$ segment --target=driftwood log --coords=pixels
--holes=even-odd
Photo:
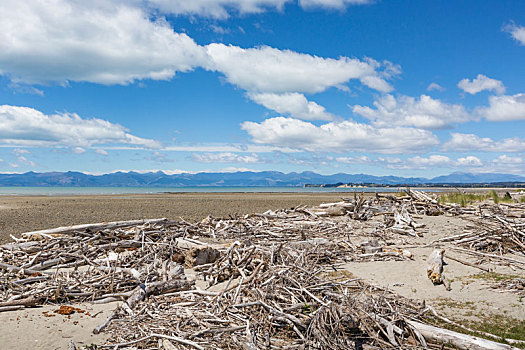
[[[525,212],[525,203],[508,206],[483,203],[465,207],[439,203],[436,196],[410,190],[410,194],[369,197],[359,195],[317,207],[301,206],[285,210],[270,210],[264,213],[224,218],[209,217],[197,223],[156,219],[82,225],[26,233],[12,243],[0,245],[0,312],[45,304],[121,301],[119,306],[94,332],[108,333],[108,342],[96,348],[110,349],[136,346],[140,348],[218,349],[305,348],[318,349],[435,347],[448,341],[459,348],[477,348],[512,349],[504,345],[455,334],[424,323],[425,306],[349,275],[341,267],[350,262],[408,260],[413,256],[406,248],[427,247],[439,243],[463,257],[454,260],[469,266],[492,263],[509,265],[517,271],[524,269],[525,220],[519,220]],[[464,232],[423,245],[418,238],[421,232],[420,215],[443,215],[461,215],[472,222]],[[443,274],[443,251],[439,249],[429,261],[429,278],[436,282],[445,282]],[[519,293],[522,280],[513,280],[504,285],[489,286],[503,292]],[[183,264],[198,281],[198,288],[185,279]],[[400,231],[391,229],[398,222]],[[374,220],[381,214],[385,220]]]
[[[410,320],[405,321],[420,332],[426,340],[428,342],[434,342],[442,344],[451,344],[458,349],[481,350],[517,350],[518,348],[508,345],[477,337],[456,332]]]
[[[428,265],[427,270],[427,274],[429,279],[435,284],[439,284],[443,283],[443,258],[445,251],[444,249],[435,249],[429,256],[427,260]]]

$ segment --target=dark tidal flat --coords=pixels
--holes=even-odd
[[[209,215],[220,217],[258,212],[263,212],[269,209],[291,208],[301,204],[312,205],[317,205],[324,202],[337,201],[342,197],[351,194],[339,193],[184,193],[165,193],[167,194],[127,195],[94,195],[72,196],[6,196],[0,197],[0,243],[11,241],[10,234],[17,235],[24,232],[70,225],[111,221],[152,218],[184,219],[188,221],[194,221],[201,220]]]

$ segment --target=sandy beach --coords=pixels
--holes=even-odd
[[[16,235],[23,232],[69,225],[109,221],[155,218],[177,219],[182,218],[190,222],[202,219],[209,215],[220,217],[257,212],[263,212],[270,209],[290,208],[301,204],[312,205],[317,205],[323,202],[337,201],[343,196],[349,196],[344,193],[325,194],[321,193],[167,193],[163,194],[103,195],[68,196],[6,196],[0,197],[0,243],[11,241],[10,234]]]
[[[510,265],[490,263],[486,258],[476,261],[469,254],[455,250],[453,244],[440,245],[447,250],[445,272],[451,289],[447,291],[443,285],[433,285],[428,278],[425,270],[427,259],[437,242],[445,237],[461,235],[472,228],[472,222],[463,217],[446,215],[436,216],[414,215],[424,234],[419,237],[391,235],[384,243],[387,250],[410,250],[411,258],[394,261],[380,258],[367,261],[350,261],[339,265],[338,269],[346,274],[370,284],[393,292],[400,296],[421,302],[437,310],[442,315],[482,331],[489,327],[514,328],[519,340],[524,338],[519,330],[524,328],[525,317],[523,297],[519,294],[492,288],[497,278],[501,280],[523,278],[522,270]],[[247,193],[168,193],[151,195],[113,195],[48,197],[42,196],[10,196],[0,198],[0,218],[1,242],[11,241],[9,233],[17,237],[23,232],[75,224],[147,218],[184,219],[192,223],[201,220],[209,215],[226,218],[231,215],[241,215],[249,213],[262,213],[269,209],[290,208],[303,204],[314,207],[322,203],[338,201],[349,194]],[[69,316],[56,314],[59,304],[0,313],[0,323],[4,324],[5,331],[0,338],[1,348],[10,349],[35,347],[46,349],[64,349],[73,340],[79,346],[104,343],[112,332],[93,335],[92,329],[103,322],[115,307],[116,303],[98,305],[89,303],[72,304],[81,311]],[[345,238],[351,246],[360,247],[373,237],[384,218],[378,216],[366,221],[357,221],[345,216],[333,221],[349,223],[351,235]],[[228,280],[210,288],[194,269],[185,269],[185,273],[201,290],[218,291],[225,289]],[[226,241],[221,243],[211,240],[207,243],[211,247],[223,250],[232,242]],[[189,249],[195,245],[195,241],[188,241],[180,246]],[[453,259],[472,262],[477,265],[466,265]],[[32,328],[28,336],[21,336],[22,331]],[[483,273],[483,268],[490,268],[490,273]]]

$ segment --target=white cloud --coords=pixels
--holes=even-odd
[[[258,163],[261,161],[258,155],[254,153],[247,155],[242,155],[229,152],[224,152],[220,153],[206,153],[202,154],[196,153],[191,156],[194,161],[205,163]]]
[[[18,162],[23,164],[26,165],[31,166],[35,166],[36,164],[32,161],[23,156],[18,156],[17,158]]]
[[[421,170],[439,168],[453,168],[462,167],[470,169],[479,167],[483,165],[482,161],[478,158],[474,156],[468,156],[456,159],[456,160],[444,155],[430,155],[427,157],[417,156],[404,159],[396,157],[379,157],[375,159],[372,159],[366,156],[344,157],[335,158],[338,162],[350,164],[365,164],[379,166],[389,169],[402,170]]]
[[[507,138],[500,141],[496,141],[486,137],[483,138],[473,134],[451,133],[452,137],[443,145],[442,149],[446,151],[458,152],[469,151],[503,152],[520,152],[525,151],[525,139],[516,138]]]
[[[336,161],[341,163],[352,164],[365,164],[370,163],[372,162],[370,158],[366,156],[362,155],[364,156],[344,157],[340,157],[336,158]]]
[[[504,27],[504,30],[511,34],[511,37],[520,43],[520,45],[524,45],[525,47],[525,26],[520,26],[513,23],[511,23]]]
[[[482,161],[477,157],[473,156],[465,156],[467,157],[458,158],[457,161],[457,165],[461,166],[470,167],[479,167],[483,165]]]
[[[109,153],[103,149],[97,149],[96,148],[95,153],[105,156],[107,156]]]
[[[51,0],[47,1],[29,0],[2,0],[0,4],[0,74],[9,76],[14,83],[45,84],[55,82],[64,84],[68,81],[83,81],[106,84],[124,84],[141,79],[168,80],[178,71],[188,71],[198,65],[202,65],[206,58],[206,51],[185,34],[175,33],[166,21],[161,19],[154,21],[149,19],[149,14],[138,7],[128,6],[127,2]]]
[[[354,112],[372,121],[374,125],[382,127],[391,125],[412,126],[419,128],[430,129],[437,129],[450,128],[452,123],[457,123],[466,122],[472,118],[462,105],[454,105],[445,103],[426,95],[421,95],[419,100],[408,96],[401,96],[396,99],[394,96],[387,94],[374,102],[375,109],[365,106],[356,105],[351,107]]]
[[[349,120],[337,123],[333,122],[318,126],[308,122],[290,118],[278,117],[267,119],[260,123],[250,122],[244,122],[241,127],[251,135],[255,143],[266,144],[275,146],[297,148],[313,152],[331,151],[336,152],[347,152],[351,151],[385,153],[407,153],[424,151],[439,144],[437,137],[428,131],[412,128],[397,127],[389,128],[381,128],[359,123]]]
[[[115,170],[112,172],[120,172],[127,173],[131,172],[144,173],[158,172],[160,171],[166,174],[166,175],[185,174],[209,173],[226,172],[237,172],[242,171],[259,172],[259,170],[252,169],[240,167],[225,167],[227,168],[217,169],[194,170],[168,169],[150,169],[146,170],[142,169],[138,170]],[[92,173],[84,172],[86,174],[98,175],[107,174],[104,172],[100,172],[102,173],[96,172]]]
[[[523,93],[514,95],[492,96],[489,97],[489,107],[476,108],[476,112],[490,121],[506,121],[525,120],[525,94]]]
[[[82,154],[86,152],[86,149],[85,149],[81,147],[75,147],[70,150],[75,154]]]
[[[417,156],[405,159],[386,157],[387,158],[379,157],[377,160],[373,161],[374,164],[382,166],[388,169],[405,170],[415,170],[413,169],[422,170],[432,168],[448,168],[452,167],[455,163],[453,160],[446,156],[440,155],[431,155],[425,158],[426,157]]]
[[[9,166],[13,168],[18,168],[19,166],[19,164],[15,163],[9,163]]]
[[[28,154],[32,153],[30,151],[26,149],[17,148],[12,151],[14,155],[18,157],[19,156],[23,155],[24,154]]]
[[[438,155],[432,155],[427,158],[422,157],[418,156],[407,159],[409,163],[417,167],[427,168],[430,167],[437,167],[450,166],[453,162],[448,156]]]
[[[287,50],[281,50],[265,46],[254,48],[244,49],[236,46],[213,43],[206,47],[211,61],[206,68],[223,73],[227,81],[248,91],[255,92],[283,93],[290,92],[315,93],[321,92],[329,88],[347,83],[351,79],[358,79],[365,85],[382,92],[388,92],[393,89],[382,76],[386,78],[398,72],[398,67],[388,63],[381,64],[371,59],[361,60],[344,57],[337,59],[319,57]],[[384,68],[384,72],[378,72],[379,68]]]
[[[464,91],[472,95],[476,94],[482,91],[492,91],[498,94],[504,94],[506,89],[502,82],[498,80],[493,79],[479,73],[476,78],[471,81],[468,79],[463,79],[458,83],[458,87]]]
[[[266,93],[249,93],[248,95],[253,101],[281,114],[286,114],[300,119],[309,120],[333,120],[334,116],[326,111],[325,108],[312,101],[308,101],[304,95],[299,93],[286,93],[282,94]]]
[[[512,165],[523,164],[524,162],[522,158],[520,157],[515,157],[504,155],[502,155],[492,161],[494,164],[503,165]]]
[[[205,170],[201,172],[205,172],[210,173],[222,172],[226,173],[245,172],[260,172],[260,170],[253,169],[249,168],[241,167],[226,167],[221,169],[215,170]]]
[[[230,13],[235,12],[241,14],[262,13],[268,8],[273,9],[282,10],[284,4],[292,0],[203,0],[148,0],[149,5],[158,9],[165,13],[169,13],[179,15],[198,15],[206,17],[211,17],[223,19],[229,17]]]
[[[436,90],[441,92],[446,90],[445,89],[445,88],[436,83],[432,82],[432,83],[428,85],[427,90],[428,91],[432,91]]]
[[[361,5],[373,3],[373,0],[275,0],[148,0],[148,5],[165,13],[169,13],[177,15],[195,15],[220,19],[228,18],[232,14],[238,14],[243,15],[247,14],[262,13],[269,9],[279,11],[283,10],[285,4],[297,3],[304,9],[318,8],[335,9],[343,9],[349,5]]]
[[[142,138],[129,134],[123,126],[99,119],[83,119],[75,114],[62,113],[62,114],[47,115],[33,108],[2,105],[0,109],[0,143],[11,145],[46,147],[88,147],[95,144],[127,144],[138,145],[151,148],[160,147],[159,143],[153,140]]]
[[[515,174],[523,176],[525,169],[525,162],[523,158],[515,156],[510,156],[503,154],[487,162],[481,170],[481,171],[489,173],[497,172]]]
[[[168,146],[163,148],[162,151],[187,152],[250,152],[265,153],[278,151],[279,152],[294,153],[299,151],[293,148],[285,147],[280,147],[261,145],[247,144],[221,144],[216,143],[216,144],[187,145]],[[119,147],[120,148],[111,148],[114,149],[123,149]]]
[[[344,9],[348,5],[359,5],[370,4],[374,2],[371,0],[299,0],[299,4],[304,8],[319,7],[323,8]]]

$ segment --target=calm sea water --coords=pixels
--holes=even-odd
[[[192,192],[205,193],[224,193],[228,192],[243,193],[283,193],[287,192],[296,193],[319,193],[350,192],[397,192],[402,188],[369,187],[365,188],[328,188],[310,187],[306,188],[300,187],[0,187],[0,195],[44,195],[49,196],[72,195],[93,195],[116,194],[151,194],[167,192],[179,192],[188,193]]]

